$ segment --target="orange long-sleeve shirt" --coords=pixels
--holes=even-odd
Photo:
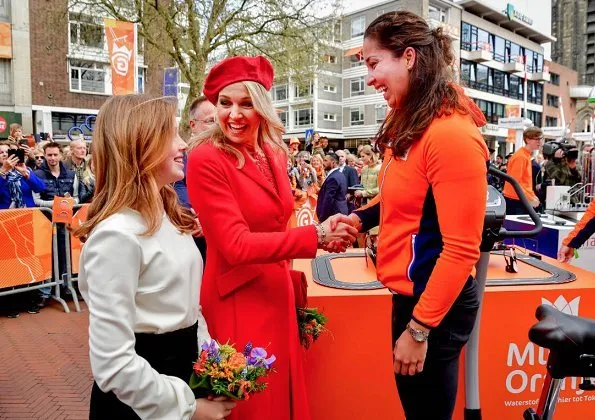
[[[581,219],[570,234],[564,239],[562,244],[574,248],[580,248],[595,232],[595,201],[592,201]]]
[[[522,147],[514,153],[508,161],[507,166],[507,173],[518,181],[524,193],[529,201],[537,199],[536,194],[533,192],[532,177],[531,152],[526,147]],[[519,200],[519,198],[511,184],[506,181],[503,191],[503,195],[511,199]]]
[[[471,116],[456,113],[437,118],[430,125],[420,140],[413,145],[405,158],[393,157],[391,151],[387,150],[379,175],[380,194],[368,206],[356,211],[366,230],[380,220],[380,227],[377,254],[377,274],[380,281],[392,291],[400,294],[421,296],[413,312],[413,319],[430,328],[437,326],[449,310],[471,274],[480,254],[480,246],[486,205],[487,183],[486,179],[488,154],[484,141]]]

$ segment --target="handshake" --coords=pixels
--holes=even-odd
[[[320,246],[323,249],[330,252],[343,252],[355,242],[357,234],[361,231],[362,225],[360,218],[355,214],[351,214],[348,216],[341,214],[337,214],[330,217],[319,225],[323,233],[323,237]]]

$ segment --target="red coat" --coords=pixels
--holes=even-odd
[[[264,150],[271,165],[279,193],[246,155],[245,167],[237,169],[237,159],[211,145],[201,145],[189,154],[187,170],[187,182],[190,202],[198,215],[208,244],[207,264],[202,283],[201,298],[202,310],[212,337],[223,343],[229,341],[241,349],[249,341],[255,346],[266,347],[268,353],[276,355],[275,372],[269,376],[267,390],[239,403],[229,420],[260,420],[264,419],[285,420],[310,420],[302,363],[303,353],[298,337],[293,286],[290,279],[288,260],[295,258],[314,258],[317,248],[317,236],[314,226],[287,229],[287,224],[294,207],[284,160],[265,145]]]

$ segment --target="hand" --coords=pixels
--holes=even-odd
[[[356,190],[354,193],[355,197],[363,197],[363,191],[361,190]]]
[[[231,410],[237,405],[235,403],[224,397],[218,397],[212,400],[201,398],[196,400],[196,408],[194,414],[191,419],[194,420],[219,420],[224,419],[231,414]]]
[[[13,155],[13,156],[7,158],[4,162],[2,168],[2,172],[6,173],[12,171],[18,163],[18,157]]]
[[[202,227],[200,223],[198,218],[195,219],[196,226],[195,224],[195,229],[191,232],[192,236],[196,238],[203,237],[204,235],[203,230],[202,232]]]
[[[341,214],[337,214],[332,216],[328,219],[331,224],[331,230],[334,230],[338,223],[341,222],[349,224],[356,229],[358,233],[361,232],[362,226],[360,218],[354,213],[347,216]]]
[[[339,242],[346,247],[352,244],[356,240],[357,230],[352,226],[344,221],[345,220],[349,221],[346,216],[338,214],[330,217],[325,221],[321,225],[325,233],[325,243],[329,243],[335,241]],[[334,229],[332,225],[332,224],[334,224]]]
[[[420,343],[416,342],[408,331],[406,329],[395,343],[393,355],[394,370],[395,374],[408,375],[412,376],[423,371],[423,369],[427,353],[428,345],[427,341]],[[426,329],[411,321],[411,325],[417,329]]]
[[[539,199],[535,198],[530,200],[530,203],[533,208],[535,208],[539,207],[540,203]]]
[[[558,253],[558,257],[557,258],[559,262],[561,262],[568,263],[574,256],[574,248],[569,247],[565,245],[562,245]]]
[[[30,175],[29,169],[27,167],[24,163],[20,163],[16,165],[15,168],[25,179],[28,179]]]
[[[34,150],[32,149],[27,145],[19,145],[19,148],[23,149],[25,153],[25,155],[32,159],[34,159]]]
[[[558,151],[557,149],[554,155],[555,158],[560,158],[560,159],[564,157],[564,151],[562,149],[558,149]]]
[[[333,241],[331,242],[322,244],[321,248],[326,251],[332,253],[341,253],[346,251],[350,244],[346,246],[343,242],[339,241]]]

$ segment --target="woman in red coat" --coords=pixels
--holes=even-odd
[[[232,57],[214,66],[205,81],[204,94],[217,108],[217,125],[196,140],[188,159],[187,180],[190,201],[199,218],[209,247],[201,294],[201,305],[212,337],[221,342],[230,342],[241,348],[248,342],[267,348],[268,353],[276,356],[276,373],[269,376],[267,390],[238,405],[229,418],[242,419],[309,420],[309,415],[302,364],[302,352],[298,336],[294,290],[290,276],[289,260],[295,258],[313,258],[318,248],[335,240],[349,245],[355,238],[355,229],[342,223],[332,232],[328,220],[318,225],[286,229],[293,207],[293,200],[286,174],[287,149],[282,140],[284,128],[272,105],[268,91],[273,82],[273,67],[264,57]]]

